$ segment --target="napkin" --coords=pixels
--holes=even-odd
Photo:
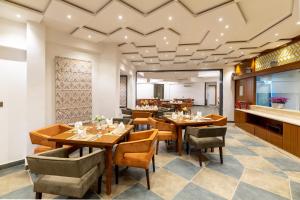
[[[74,125],[75,129],[79,129],[83,124],[82,121],[78,121],[77,123],[76,121]]]
[[[172,113],[172,119],[177,119],[177,114],[176,113]]]
[[[198,111],[197,112],[197,116],[201,117],[202,116],[202,112]]]
[[[106,123],[109,125],[112,125],[113,123],[113,119],[112,118],[110,119],[106,119]]]
[[[113,134],[119,134],[125,130],[125,126],[122,121],[117,127],[117,128],[112,131]]]

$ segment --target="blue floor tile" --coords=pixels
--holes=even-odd
[[[256,156],[258,155],[249,149],[245,147],[233,146],[228,146],[226,147],[232,154],[237,155],[245,155],[252,156]]]
[[[299,183],[292,181],[290,183],[291,188],[291,192],[293,199],[294,200],[300,200],[300,183]]]
[[[278,195],[264,190],[253,186],[243,182],[241,182],[238,186],[238,187],[233,198],[233,200],[285,200],[287,199]]]
[[[300,172],[300,163],[292,160],[292,159],[287,158],[283,157],[266,157],[264,158],[273,164],[280,169],[286,171],[295,171]]]
[[[33,191],[33,186],[31,185],[29,186],[27,186],[14,191],[9,193],[2,196],[0,196],[1,199],[34,199],[35,197],[35,193]]]
[[[183,160],[179,158],[176,158],[176,159],[167,164],[164,168],[182,177],[183,177],[188,180],[191,180],[194,175],[200,170],[200,167],[196,166],[193,164],[187,161]]]
[[[142,185],[138,183],[133,186],[116,197],[114,199],[122,199],[141,200],[161,200],[162,198],[157,195],[146,188]]]
[[[239,140],[241,143],[247,146],[263,147],[266,146],[260,142],[253,140]]]
[[[225,199],[221,197],[216,194],[210,192],[192,183],[189,183],[188,185],[175,196],[173,200],[195,200],[199,199],[204,200],[221,200]]]

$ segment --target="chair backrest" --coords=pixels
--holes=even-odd
[[[121,110],[122,114],[128,115],[132,115],[132,110],[127,108],[122,108]]]
[[[128,125],[132,124],[132,122],[133,120],[129,118],[113,118],[113,123],[117,123],[115,122],[119,123],[123,122],[123,124],[128,124]]]
[[[152,116],[152,113],[151,112],[137,111],[133,111],[132,113],[132,117],[133,119],[138,118],[148,118]]]
[[[81,177],[89,171],[100,163],[104,165],[104,150],[97,150],[90,154],[77,158],[67,158],[67,153],[68,149],[64,148],[60,148],[53,150],[47,152],[33,155],[27,157],[28,166],[31,172],[39,174],[50,175],[70,177],[77,177],[77,178]]]
[[[199,127],[187,127],[186,130],[186,134],[189,135],[187,136],[192,135],[199,138],[212,137],[222,137],[224,141],[226,135],[227,127],[225,126],[211,126],[209,127],[203,127],[205,128]]]
[[[148,120],[148,122],[151,127],[151,128],[155,129],[157,127],[157,123],[158,121],[151,117],[149,117]]]
[[[223,126],[227,125],[227,117],[216,114],[209,114],[211,115],[207,115],[204,117],[210,118],[214,120],[215,120],[217,121],[213,123],[213,125],[218,126]]]

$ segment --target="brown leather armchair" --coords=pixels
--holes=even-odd
[[[73,128],[69,126],[62,124],[55,124],[50,126],[33,131],[30,132],[30,137],[32,144],[36,144],[40,146],[35,147],[34,152],[34,154],[43,152],[57,148],[55,142],[52,142],[48,141],[48,138],[69,130]]]
[[[218,126],[223,126],[227,125],[227,117],[215,114],[212,114],[204,116],[207,118],[211,118],[212,119],[217,121],[213,123],[213,125]]]
[[[177,136],[176,127],[174,124],[167,123],[161,120],[157,120],[151,117],[149,117],[148,120],[151,127],[151,128],[158,129],[158,135],[156,149],[156,154],[158,154],[159,144],[160,141],[175,141],[177,140]]]
[[[133,111],[132,113],[133,123],[134,127],[135,125],[135,130],[137,126],[142,125],[147,125],[148,127],[149,121],[148,123],[148,118],[152,116],[152,113],[151,112],[137,111]]]
[[[149,165],[152,158],[152,165],[154,173],[155,171],[155,164],[154,153],[155,149],[154,142],[156,141],[157,137],[158,130],[153,129],[151,130],[143,131],[130,134],[129,139],[127,142],[120,143],[117,147],[115,153],[114,160],[115,166],[115,170],[116,184],[118,184],[118,176],[119,166],[134,167],[141,168],[145,169],[147,179],[147,183],[148,189],[150,189],[149,174]]]

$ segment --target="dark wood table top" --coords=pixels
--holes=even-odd
[[[184,119],[172,119],[172,117],[170,116],[165,116],[165,119],[170,122],[175,124],[177,126],[193,126],[200,125],[198,126],[205,125],[210,125],[214,123],[216,121],[212,119],[207,119],[193,120],[182,118]]]

